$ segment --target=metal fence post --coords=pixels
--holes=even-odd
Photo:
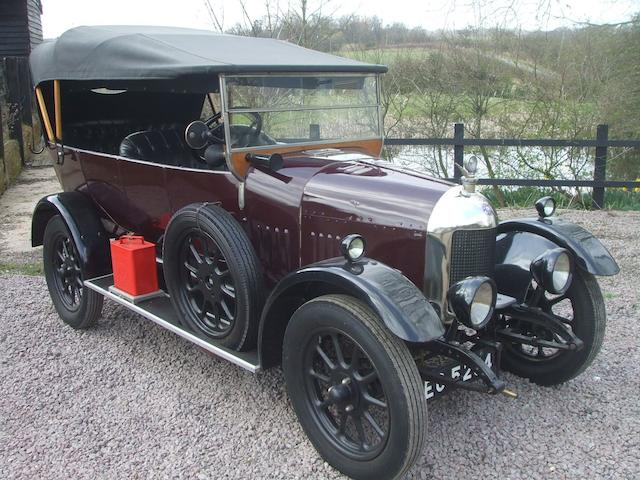
[[[464,135],[464,124],[460,123],[456,123],[454,126],[454,167],[453,178],[457,183],[461,183],[462,172],[460,168],[456,168],[455,164],[462,168],[464,159],[464,147],[463,143]]]
[[[606,168],[608,144],[608,124],[601,124],[597,126],[596,147],[595,151],[594,174],[594,182],[604,182],[606,179]],[[594,186],[592,192],[592,209],[600,209],[604,207],[604,202],[605,190],[604,186]]]

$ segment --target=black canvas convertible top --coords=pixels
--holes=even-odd
[[[161,80],[193,79],[225,73],[298,72],[384,73],[387,66],[368,64],[308,49],[280,40],[219,34],[208,31],[169,27],[129,26],[83,26],[66,31],[57,39],[44,42],[31,53],[30,62],[34,86],[48,80]]]

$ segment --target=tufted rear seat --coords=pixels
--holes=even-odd
[[[97,121],[87,121],[64,125],[63,136],[64,143],[68,145],[92,151],[117,155],[119,154],[120,145],[124,138],[135,132],[150,130],[175,130],[182,131],[185,127],[175,124],[166,124],[152,125],[148,123],[136,122],[129,120],[101,120]]]
[[[128,158],[148,161],[167,165],[200,168],[204,165],[198,163],[194,153],[185,143],[183,139],[183,131],[175,129],[155,129],[143,131],[133,133],[124,138],[119,148],[119,155]]]

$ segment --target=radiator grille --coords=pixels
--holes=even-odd
[[[450,272],[450,285],[469,276],[484,275],[492,278],[495,264],[496,236],[496,228],[491,229],[475,230],[458,230],[453,233],[451,253]]]

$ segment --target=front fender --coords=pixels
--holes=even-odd
[[[433,308],[420,290],[400,272],[382,263],[368,259],[352,264],[341,258],[333,258],[310,265],[290,274],[280,281],[267,300],[261,319],[259,331],[259,355],[265,367],[272,366],[277,360],[282,344],[282,336],[291,315],[302,303],[318,296],[330,293],[341,293],[350,295],[363,301],[377,314],[392,333],[403,340],[418,343],[428,342],[444,334],[444,326]]]
[[[578,267],[594,275],[609,276],[617,274],[619,270],[617,263],[599,240],[581,226],[554,217],[541,219],[518,219],[501,222],[498,227],[495,279],[500,292],[515,297],[521,302],[531,279],[529,268],[532,261],[547,250],[559,247],[565,248],[572,253],[575,263]]]
[[[64,220],[77,248],[85,276],[90,278],[111,273],[111,262],[109,240],[94,204],[87,196],[79,192],[63,192],[44,197],[36,205],[32,219],[32,247],[42,245],[44,237],[44,231],[49,220],[55,215],[60,215]]]

